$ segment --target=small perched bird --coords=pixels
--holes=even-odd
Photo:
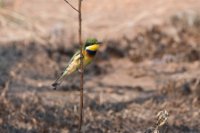
[[[84,68],[89,64],[91,63],[99,48],[99,45],[103,43],[97,41],[97,39],[93,38],[89,38],[88,40],[87,38],[85,45],[84,44],[82,52],[83,56],[83,64]],[[81,56],[80,51],[79,49],[73,56],[69,62],[63,73],[62,72],[61,76],[51,85],[56,89],[57,86],[60,85],[64,77],[68,76],[79,69],[80,69],[80,60]]]

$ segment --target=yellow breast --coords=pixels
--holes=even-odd
[[[89,55],[85,50],[83,54],[84,56],[84,66],[85,66],[91,63],[94,57]]]

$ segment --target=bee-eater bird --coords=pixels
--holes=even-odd
[[[83,58],[83,66],[84,68],[89,64],[91,63],[95,56],[97,51],[98,51],[100,43],[101,44],[103,43],[96,41],[98,40],[94,38],[90,38],[88,39],[87,39],[85,44],[84,45],[82,50]],[[73,73],[79,69],[80,69],[81,64],[80,63],[81,56],[80,54],[80,50],[78,50],[73,56],[69,62],[63,73],[61,75],[52,85],[56,90],[56,88],[59,84],[60,85],[64,77],[68,76]]]

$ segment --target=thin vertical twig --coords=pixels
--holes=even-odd
[[[78,0],[78,10],[71,4],[66,0],[64,0],[71,8],[78,12],[78,27],[79,25],[78,31],[78,35],[80,47],[80,103],[79,118],[79,133],[81,133],[81,131],[83,120],[83,82],[84,74],[83,59],[83,50],[82,35],[82,13],[81,15],[82,11],[81,13],[82,0]]]
[[[79,37],[80,51],[80,56],[81,54],[80,65],[81,63],[80,67],[81,65],[80,70],[81,68],[80,75],[80,105],[79,120],[79,133],[81,132],[81,129],[83,121],[83,81],[84,75],[83,60],[83,53],[82,49],[83,51],[82,36],[82,11],[81,13],[82,0],[79,0],[78,7],[78,9],[79,13],[78,11],[79,16],[78,14],[79,18],[78,16],[79,22]]]

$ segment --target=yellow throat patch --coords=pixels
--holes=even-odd
[[[88,46],[87,45],[86,50],[95,51],[97,51],[99,48],[99,44],[93,44],[95,45]]]

